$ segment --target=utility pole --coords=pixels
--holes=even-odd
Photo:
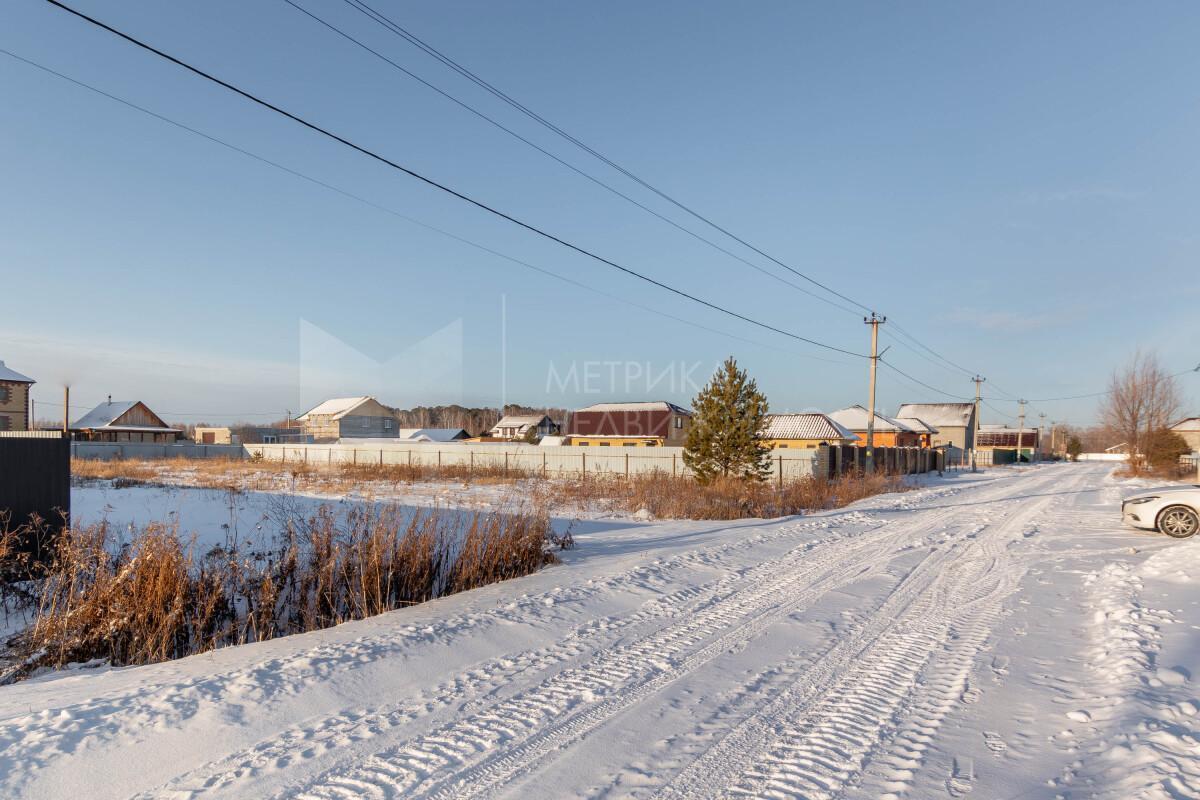
[[[975,384],[975,394],[971,450],[971,472],[978,472],[977,465],[977,447],[978,435],[980,424],[979,422],[981,385],[986,379],[978,375],[971,379]]]
[[[1045,425],[1046,414],[1043,412],[1039,414],[1039,422],[1037,444],[1038,460],[1041,461],[1041,455],[1044,451],[1043,432]]]
[[[64,436],[68,435],[69,429],[69,385],[64,384],[64,392],[63,415],[62,431]]]
[[[864,319],[864,323],[871,326],[871,349],[869,375],[869,407],[868,411],[865,462],[866,473],[870,474],[874,472],[874,433],[876,394],[876,385],[877,365],[879,357],[878,350],[878,326],[886,322],[886,317],[880,317],[872,311],[870,317]]]
[[[1020,463],[1023,440],[1023,435],[1025,416],[1025,405],[1027,401],[1023,399],[1019,399],[1019,419],[1017,439],[1017,463]]]

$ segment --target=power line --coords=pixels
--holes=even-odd
[[[957,400],[971,400],[971,398],[950,393],[922,381],[907,373],[880,357],[878,360],[890,369],[912,382],[942,396]]]
[[[463,109],[596,185],[619,197],[687,235],[777,281],[821,302],[848,313],[858,315],[856,311],[796,284],[764,268],[669,218],[593,175],[579,168],[427,80],[323,18],[292,0],[281,0],[285,3],[327,29],[381,60],[400,72]]]
[[[494,256],[618,302],[703,330],[750,344],[828,363],[843,364],[848,362],[832,360],[783,348],[746,338],[692,321],[596,288],[584,283],[524,261],[458,235],[421,221],[331,184],[303,173],[180,122],[0,47],[0,53],[82,88],[232,151],[407,222]],[[277,412],[245,412],[262,415],[273,414]]]
[[[76,10],[57,0],[45,0],[50,4],[222,87],[343,145],[495,216],[626,274],[719,312],[770,331],[832,351],[865,359],[865,355],[828,344],[767,324],[696,296],[594,253],[533,225],[523,221],[413,170],[233,85],[82,12]]]
[[[835,290],[764,251],[646,181],[530,109],[452,59],[426,43],[380,12],[361,0],[343,0],[349,5],[388,30],[399,36],[522,113],[681,210],[772,262],[836,297],[868,312],[873,311],[869,307]]]
[[[811,277],[765,251],[665,192],[569,133],[420,38],[363,0],[342,0],[348,5],[379,25],[423,52],[539,124],[693,217],[781,267],[829,293],[867,312],[874,313],[874,309]],[[952,361],[931,348],[892,320],[897,332],[938,359],[968,376],[976,373]],[[833,303],[837,307],[850,312],[842,305]],[[294,6],[292,0],[283,0]],[[778,279],[772,272],[767,274]],[[750,264],[761,271],[760,267]]]

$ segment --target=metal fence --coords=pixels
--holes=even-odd
[[[4,517],[10,530],[25,526],[35,517],[44,521],[50,530],[59,529],[70,514],[70,442],[58,431],[22,431],[18,432],[0,432],[0,516]],[[38,559],[41,555],[41,537],[29,536],[21,544]]]
[[[351,464],[392,466],[403,465],[434,467],[464,467],[468,470],[486,470],[504,473],[550,476],[625,475],[655,473],[685,475],[690,473],[683,461],[683,447],[611,447],[543,446],[508,444],[468,444],[446,445],[415,443],[364,445],[345,444],[293,444],[245,445],[246,452],[251,456],[273,461],[319,465]],[[820,453],[816,450],[794,452],[788,455],[771,455],[772,477],[778,480],[790,480],[812,475]]]
[[[182,458],[190,459],[227,458],[239,459],[245,457],[245,451],[242,445],[210,445],[190,443],[178,443],[164,444],[129,442],[125,443],[73,441],[70,446],[71,456],[75,458],[108,460],[115,459],[159,459]]]
[[[915,447],[874,447],[875,470],[887,474],[916,474],[947,469],[946,454],[943,450]],[[864,472],[866,468],[866,449],[858,446],[834,445],[823,445],[815,452],[819,454],[816,463],[814,474],[831,478],[856,472]]]

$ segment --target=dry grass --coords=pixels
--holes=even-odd
[[[203,488],[278,491],[282,486],[294,491],[343,492],[359,490],[365,483],[389,486],[441,481],[480,485],[511,483],[538,476],[538,472],[499,466],[396,464],[311,464],[231,459],[181,459],[160,460],[120,460],[72,459],[72,476],[81,480],[110,480],[133,483],[184,485]]]
[[[546,487],[544,501],[573,505],[579,507],[602,505],[612,510],[633,513],[644,511],[656,518],[676,519],[730,520],[754,517],[769,518],[839,507],[882,492],[904,491],[908,488],[901,477],[881,474],[870,476],[850,475],[834,480],[808,477],[785,482],[781,487],[773,482],[758,482],[733,479],[720,479],[703,485],[691,478],[653,473],[629,477],[599,477],[562,482]]]
[[[129,544],[119,548],[105,524],[70,531],[61,536],[46,574],[33,580],[36,613],[33,623],[10,644],[18,659],[1,678],[14,681],[37,669],[99,659],[115,665],[152,663],[232,645],[324,628],[532,572],[555,560],[551,547],[564,544],[553,536],[545,511],[470,513],[434,509],[411,512],[397,507],[353,510],[340,522],[326,506],[311,518],[291,521],[270,548],[252,553],[225,546],[198,553],[195,542],[182,542],[175,527],[152,525],[135,534]]]

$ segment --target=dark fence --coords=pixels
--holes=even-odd
[[[6,525],[9,530],[25,528],[33,521],[42,520],[41,533],[56,533],[70,517],[70,440],[57,432],[31,431],[27,432],[0,432],[0,526]],[[40,557],[44,537],[30,533],[21,545],[36,558]]]
[[[891,474],[911,474],[942,471],[947,468],[946,453],[939,449],[908,447],[874,447],[875,470],[880,473]],[[866,470],[866,448],[858,446],[836,445],[823,445],[815,472],[830,478]]]

